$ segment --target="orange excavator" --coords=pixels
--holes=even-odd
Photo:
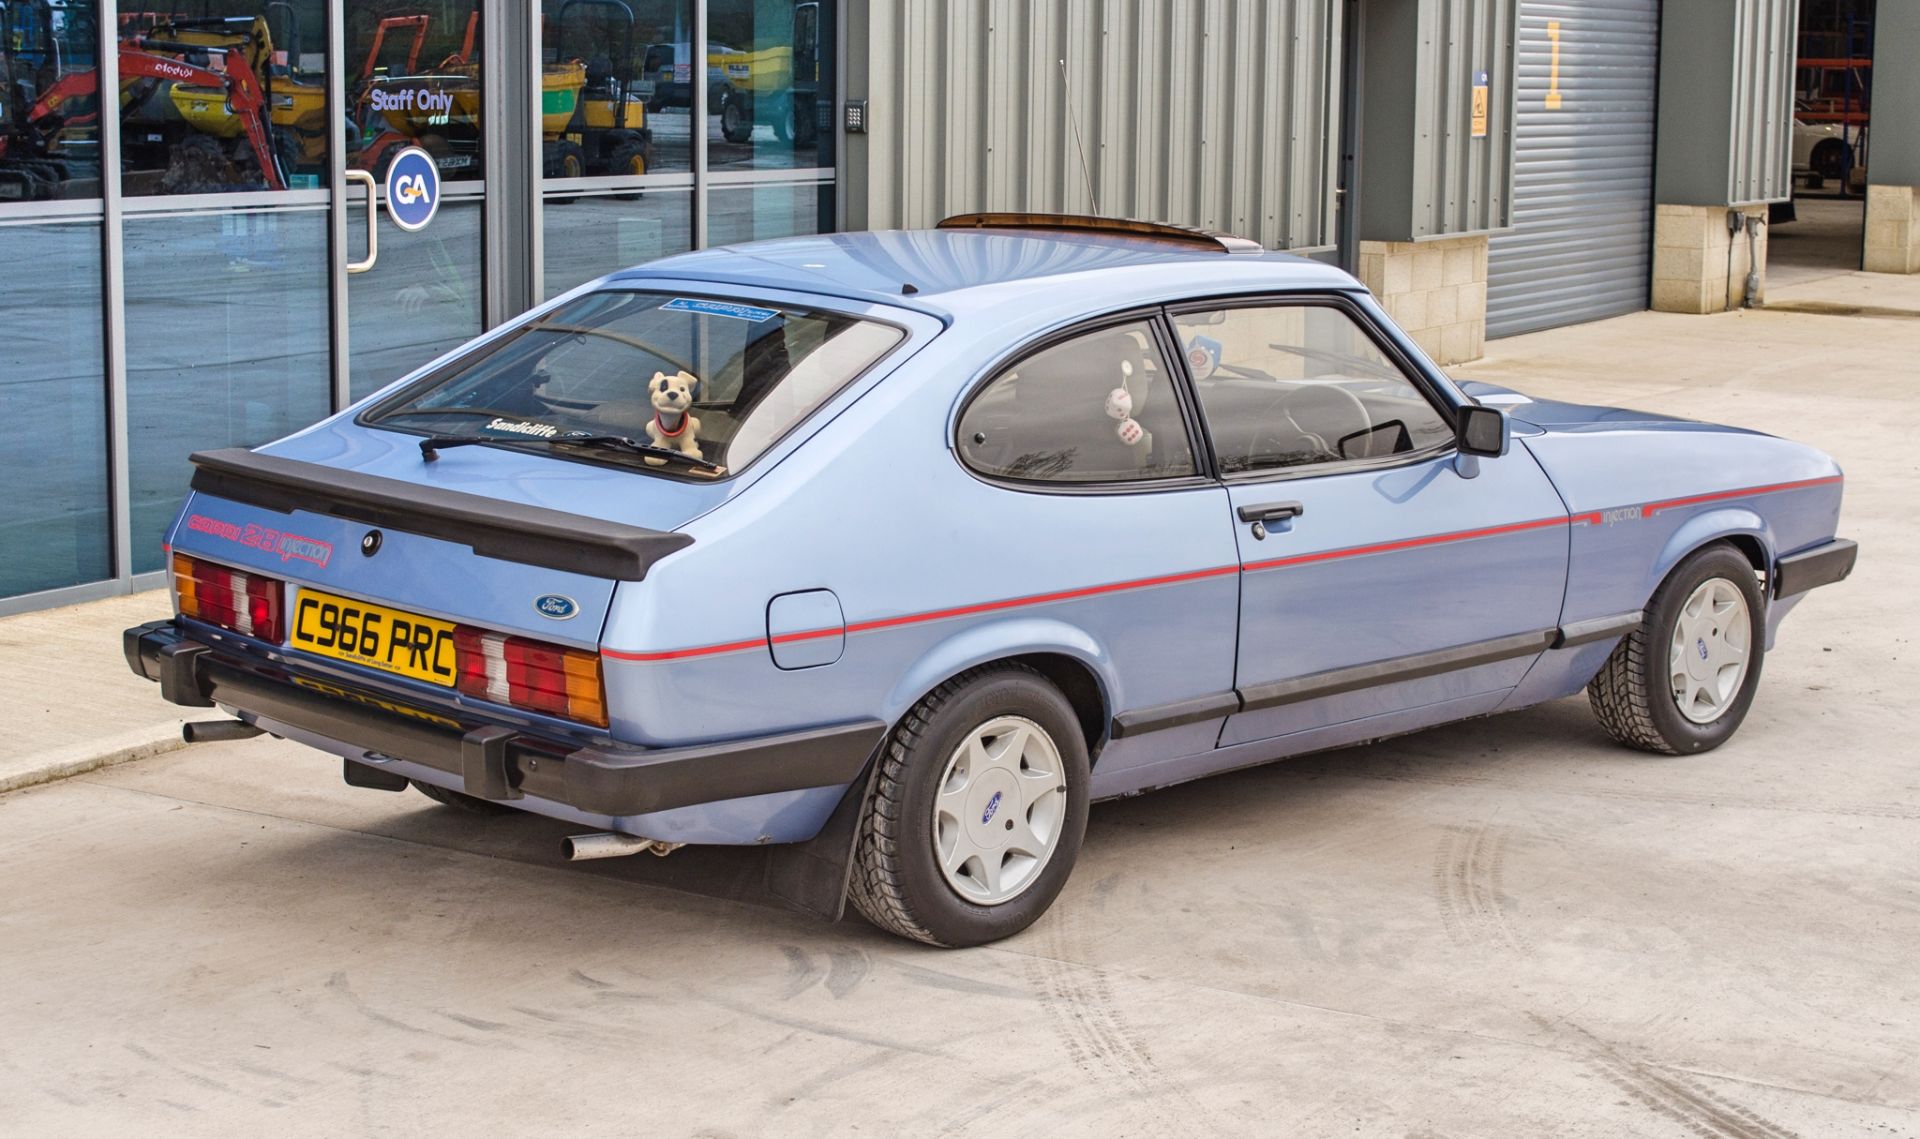
[[[123,150],[130,156],[139,153],[145,143],[160,142],[169,163],[210,148],[215,152],[204,157],[255,169],[266,189],[280,190],[287,187],[287,174],[273,145],[266,88],[240,47],[217,48],[136,35],[121,41],[118,55],[122,110],[135,101],[134,90],[145,80],[221,91],[242,128],[240,141],[229,154],[210,136],[190,136],[184,139],[147,139],[127,137],[136,132],[123,129]],[[97,120],[99,102],[98,71],[86,70],[67,73],[44,91],[21,121],[13,122],[0,145],[0,198],[42,198],[56,196],[65,165],[53,155],[63,131],[82,120]],[[222,55],[223,71],[188,63],[185,57]]]

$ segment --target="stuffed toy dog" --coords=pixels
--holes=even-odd
[[[700,380],[683,370],[671,375],[657,371],[648,384],[654,415],[646,425],[646,431],[653,445],[677,450],[694,458],[704,458],[697,440],[701,421],[690,412]],[[665,459],[647,459],[650,465],[664,465]]]

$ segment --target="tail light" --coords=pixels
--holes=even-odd
[[[465,695],[602,727],[608,725],[598,654],[462,625],[455,629],[457,688]]]
[[[174,588],[180,614],[243,634],[276,643],[283,638],[284,584],[278,579],[233,569],[177,553],[172,556]]]

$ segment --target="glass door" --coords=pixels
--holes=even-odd
[[[483,328],[483,211],[488,173],[482,127],[482,91],[486,46],[480,0],[344,0],[345,145],[338,160],[347,190],[334,207],[344,215],[345,242],[335,244],[336,272],[345,277],[348,396],[355,401],[478,334]],[[438,203],[428,223],[411,231],[396,223],[388,203],[388,182],[398,157],[416,148],[427,153],[438,176]],[[421,191],[402,168],[396,187],[405,205]]]

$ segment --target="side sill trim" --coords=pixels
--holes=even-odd
[[[1584,624],[1519,634],[1355,666],[1323,671],[1306,676],[1119,713],[1111,721],[1110,735],[1117,740],[1243,712],[1253,711],[1420,678],[1536,654],[1558,644],[1566,633],[1584,633]],[[1618,632],[1599,632],[1589,638],[1595,640]],[[1611,624],[1626,619],[1624,615],[1603,620]],[[1639,614],[1632,614],[1634,625],[1639,622]]]
[[[1282,681],[1241,689],[1243,711],[1254,711],[1367,688],[1421,678],[1535,654],[1550,646],[1559,633],[1555,628],[1465,644],[1446,649],[1320,672]]]
[[[1820,586],[1839,582],[1850,575],[1857,560],[1858,544],[1848,539],[1835,539],[1819,547],[1779,559],[1775,577],[1775,598],[1794,596]]]
[[[1560,649],[1575,647],[1623,636],[1631,632],[1644,622],[1644,611],[1633,612],[1573,622],[1560,627],[1551,648]]]
[[[1116,740],[1205,721],[1241,711],[1241,698],[1237,690],[1207,695],[1122,713],[1113,718],[1110,735]]]
[[[305,510],[464,544],[482,556],[606,578],[638,581],[655,562],[693,543],[689,535],[654,530],[427,485],[231,448],[190,455],[195,470],[190,484],[195,491],[281,513]]]

